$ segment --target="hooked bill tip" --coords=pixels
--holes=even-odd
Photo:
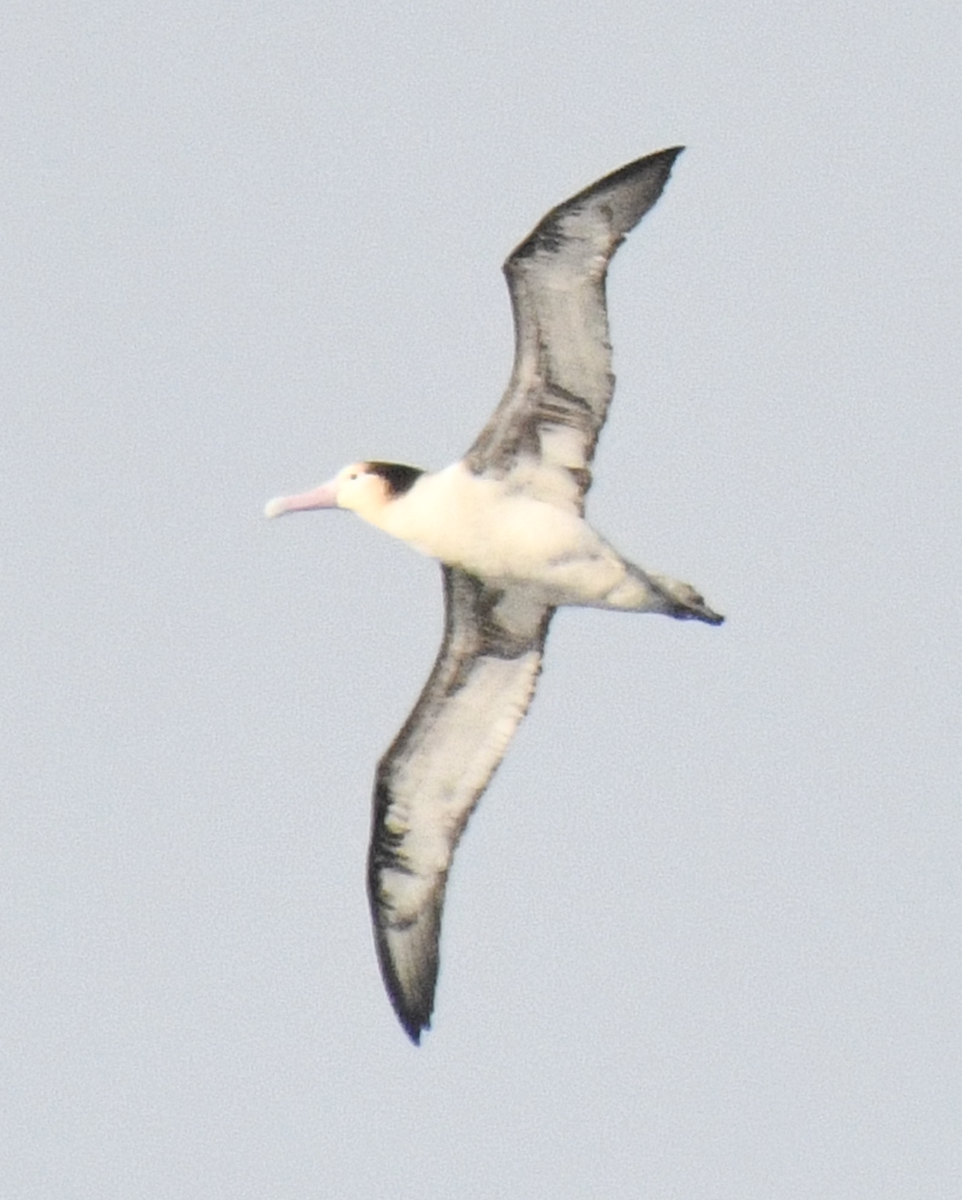
[[[271,519],[283,514],[288,511],[285,498],[283,497],[277,497],[270,500],[266,505],[264,509],[264,517]]]

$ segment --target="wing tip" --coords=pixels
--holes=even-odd
[[[376,954],[384,987],[392,1007],[404,1031],[415,1045],[419,1045],[422,1033],[430,1027],[435,1000],[439,968],[440,915],[443,898],[443,888],[416,920],[392,929],[387,915],[391,906],[382,898],[377,869],[372,867],[369,885]],[[405,945],[406,936],[413,935],[414,943]],[[421,927],[420,938],[415,932],[419,923]]]
[[[399,1022],[413,1044],[419,1047],[422,1034],[430,1028],[435,999],[437,975],[437,958],[430,964],[427,978],[420,981],[421,985],[415,995],[403,987],[385,945],[383,954],[379,943],[379,960],[382,976],[389,1000]]]
[[[565,217],[587,202],[594,201],[624,186],[631,200],[615,222],[617,235],[605,255],[608,262],[623,239],[658,201],[670,177],[675,160],[685,150],[685,145],[676,145],[649,154],[625,164],[597,180],[550,210],[526,238],[515,247],[503,264],[502,269],[512,287],[514,273],[530,259],[545,253],[550,257],[566,243],[566,236],[563,223]]]
[[[399,1021],[408,1037],[415,1046],[420,1046],[422,1034],[430,1029],[431,1021],[430,1013],[425,1016],[417,1015],[406,1012],[395,1002],[393,1006]]]
[[[657,194],[651,204],[653,204],[666,184],[676,160],[686,148],[684,145],[677,145],[650,153],[611,172],[583,190],[575,200],[631,177],[657,169],[664,172]]]

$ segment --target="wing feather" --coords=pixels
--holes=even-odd
[[[545,638],[553,610],[524,588],[494,589],[457,569],[444,566],[446,633],[431,675],[409,718],[380,762],[376,774],[368,871],[368,885],[379,963],[386,987],[401,1024],[416,1043],[431,1019],[437,977],[440,924],[447,875],[458,839],[530,704],[540,669]]]
[[[516,346],[513,373],[502,401],[468,453],[466,461],[474,472],[506,479],[539,498],[582,511],[597,439],[606,417],[614,386],[605,293],[606,268],[622,240],[659,198],[681,146],[654,153],[612,173],[549,212],[504,263],[514,315]]]

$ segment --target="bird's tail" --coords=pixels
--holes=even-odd
[[[661,613],[681,620],[696,619],[715,625],[721,624],[724,618],[709,607],[702,596],[690,585],[666,576],[649,574],[633,564],[623,562],[625,574],[596,605],[601,607],[632,611]]]
[[[714,625],[720,625],[725,618],[710,608],[705,601],[703,596],[689,584],[664,576],[654,575],[646,577],[650,584],[661,596],[665,606],[660,610],[677,619],[696,619]]]

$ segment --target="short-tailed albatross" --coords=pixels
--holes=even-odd
[[[465,457],[437,473],[379,460],[354,463],[314,491],[270,501],[267,516],[320,508],[345,508],[442,563],[446,629],[434,668],[409,718],[377,766],[367,880],[379,961],[389,998],[405,1030],[416,1044],[431,1020],[438,971],[441,912],[452,857],[467,820],[493,775],[533,697],[550,620],[557,606],[572,605],[661,614],[720,625],[722,619],[691,586],[628,563],[582,517],[592,458],[614,389],[604,287],[607,269],[615,250],[660,196],[680,147],[660,151],[623,167],[551,210],[504,264],[512,304],[516,339],[514,366],[505,396]]]

